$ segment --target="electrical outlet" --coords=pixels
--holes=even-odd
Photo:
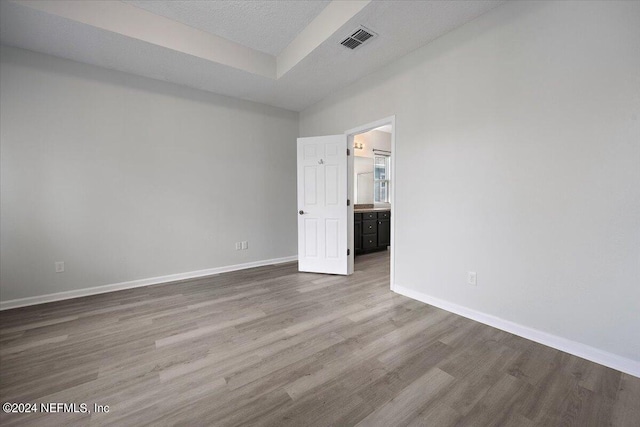
[[[248,249],[248,241],[244,241],[240,242],[242,243],[242,249],[244,250]]]
[[[467,281],[469,285],[473,285],[473,286],[477,285],[477,276],[476,272],[468,272],[467,275]]]
[[[55,262],[55,272],[58,273],[64,272],[65,268],[64,263],[63,261],[58,261],[60,262]]]
[[[242,248],[242,243],[240,242],[236,242],[235,245],[235,250],[241,250]]]

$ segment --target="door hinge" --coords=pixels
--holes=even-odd
[[[347,149],[347,156],[351,155],[350,154],[350,149]]]
[[[350,249],[347,249],[347,254],[349,257],[350,253]]]
[[[348,199],[347,202],[347,206],[350,206],[350,199]]]

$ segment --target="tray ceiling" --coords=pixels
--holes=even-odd
[[[0,43],[17,47],[230,96],[300,111],[330,94],[501,4],[501,0],[474,1],[373,1],[292,2],[258,1],[254,2],[142,1],[120,1],[13,0],[0,2]],[[347,49],[339,43],[361,25],[377,33],[377,37],[355,50]]]

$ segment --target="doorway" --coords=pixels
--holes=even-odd
[[[353,266],[357,256],[385,250],[390,250],[390,289],[394,290],[395,216],[394,190],[395,180],[395,115],[347,131],[347,145],[352,149],[353,155],[349,158],[348,191],[353,201],[353,210],[349,212],[349,220],[353,225],[349,227],[352,239],[349,264]]]
[[[394,291],[395,251],[395,193],[394,189],[396,156],[395,131],[395,115],[349,130],[342,134],[297,138],[298,270],[302,272],[347,275],[353,274],[357,243],[359,250],[369,250],[380,247],[390,248],[390,288]],[[363,153],[367,150],[366,141],[358,141],[359,136],[371,131],[386,134],[390,139],[390,151],[388,143],[382,147],[369,146],[372,172],[371,194],[373,198],[369,212],[354,212],[355,197],[354,190],[357,186],[354,166],[356,155],[355,142]],[[367,235],[369,240],[354,240],[355,214],[360,214],[362,236]],[[360,186],[367,187],[364,179]]]

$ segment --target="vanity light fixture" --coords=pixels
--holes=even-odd
[[[357,149],[362,149],[364,148],[364,144],[361,142],[355,142],[354,144],[354,148]]]

